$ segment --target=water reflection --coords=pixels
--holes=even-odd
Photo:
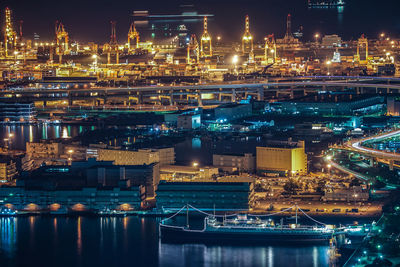
[[[328,251],[329,247],[325,246],[303,247],[282,247],[270,246],[250,247],[222,246],[209,246],[198,244],[166,244],[159,242],[159,262],[160,266],[215,266],[222,266],[220,265],[233,266],[289,266],[288,263],[292,266],[325,266],[329,265]]]
[[[0,252],[5,252],[5,254],[9,257],[10,257],[15,253],[17,240],[17,218],[7,217],[0,217]]]
[[[81,217],[79,216],[77,220],[77,253],[80,257],[82,250],[82,240],[81,223]]]
[[[192,138],[192,149],[201,149],[201,144],[202,146],[201,139],[196,137],[194,138]]]
[[[29,142],[33,142],[33,126],[31,125],[29,125]]]
[[[83,132],[87,129],[95,129],[95,126],[65,126],[55,125],[44,123],[45,124],[27,125],[0,125],[0,140],[7,138],[13,133],[13,136],[9,144],[12,149],[23,150],[25,149],[25,142],[37,142],[42,139],[44,140],[48,139],[63,138],[67,138],[74,137]]]
[[[62,138],[69,138],[70,136],[68,132],[68,131],[67,127],[63,127]]]

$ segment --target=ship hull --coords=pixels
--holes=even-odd
[[[162,241],[168,243],[220,243],[255,244],[253,243],[262,244],[308,244],[312,245],[319,244],[328,244],[332,234],[324,233],[300,233],[292,232],[294,233],[275,231],[262,231],[222,230],[188,231],[181,228],[175,228],[163,225],[160,225],[160,233]]]

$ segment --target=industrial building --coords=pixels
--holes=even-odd
[[[221,105],[216,108],[215,109],[215,119],[219,122],[223,122],[230,121],[242,118],[251,116],[252,114],[252,105],[250,104],[242,104],[231,103],[227,104]]]
[[[33,120],[36,116],[36,111],[33,103],[10,103],[0,102],[0,121],[11,122],[28,122]]]
[[[359,186],[354,186],[354,187],[346,189],[333,189],[330,191],[325,192],[324,197],[323,195],[322,200],[327,201],[345,201],[350,202],[354,201],[358,202],[360,201],[364,202],[368,201],[369,197],[369,193],[368,190],[364,190]]]
[[[366,114],[378,112],[384,109],[385,97],[381,96],[373,96],[369,97],[363,96],[355,96],[348,94],[339,95],[323,94],[312,96],[307,96],[294,100],[271,103],[270,106],[270,111],[277,113],[286,114],[318,115],[343,115]]]
[[[165,165],[160,168],[160,180],[176,180],[181,181],[204,180],[213,180],[213,178],[217,177],[219,172],[217,167],[211,167],[187,166],[169,165]]]
[[[157,162],[161,165],[175,164],[175,155],[174,148],[147,149],[140,149],[136,151],[116,149],[98,149],[97,156],[97,161],[113,161],[115,165],[141,165],[146,164],[148,165]]]
[[[93,187],[75,188],[51,190],[39,190],[29,189],[22,187],[0,187],[0,199],[8,199],[2,205],[13,209],[31,211],[56,211],[60,209],[76,212],[80,212],[101,210],[107,208],[121,210],[135,210],[141,207],[143,198],[140,187],[123,188],[100,188]]]
[[[390,116],[400,116],[400,98],[398,97],[388,97],[387,100],[387,115]]]
[[[248,182],[173,182],[161,181],[157,190],[157,208],[180,208],[187,204],[189,204],[201,209],[234,210],[249,210],[249,205],[253,200],[254,195],[253,188],[253,184]]]
[[[0,158],[0,183],[10,182],[11,181],[16,177],[18,173],[16,167],[16,163],[12,159],[6,158]]]
[[[188,130],[195,129],[199,128],[201,125],[201,115],[199,114],[182,114],[177,117],[177,127],[180,129]]]
[[[305,150],[305,141],[294,142],[290,141],[278,142],[271,142],[265,147],[256,147],[256,166],[257,172],[262,173],[277,173],[281,175],[286,175],[307,174],[307,156]]]
[[[322,39],[321,46],[327,48],[340,47],[342,43],[342,39],[338,35],[334,34],[330,35],[325,35]]]
[[[218,168],[229,173],[231,173],[237,171],[249,172],[250,173],[254,172],[255,168],[255,158],[253,154],[249,153],[244,153],[246,154],[214,154],[213,157],[213,166]]]

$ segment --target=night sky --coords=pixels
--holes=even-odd
[[[339,17],[335,11],[315,11],[308,13],[305,0],[199,0],[192,2],[199,13],[205,12],[215,14],[216,23],[210,22],[210,32],[216,34],[221,33],[227,35],[232,39],[238,38],[242,31],[243,16],[248,13],[251,17],[251,25],[256,37],[272,32],[282,35],[285,30],[285,14],[292,13],[293,21],[293,29],[303,24],[311,37],[312,32],[318,31],[343,34],[345,38],[357,38],[361,33],[365,32],[370,35],[374,35],[383,30],[396,34],[400,33],[400,17],[396,14],[398,9],[396,4],[397,0],[347,0],[348,5],[345,9],[344,16]],[[53,36],[55,20],[62,20],[72,39],[83,41],[94,41],[102,43],[109,40],[110,25],[109,20],[117,20],[117,34],[120,39],[125,37],[132,19],[131,15],[134,10],[148,10],[152,13],[180,13],[179,4],[186,3],[189,1],[170,0],[156,1],[148,0],[144,1],[122,0],[65,0],[61,1],[41,0],[13,0],[11,1],[1,1],[1,20],[4,21],[4,7],[9,6],[13,11],[13,18],[15,23],[20,20],[24,20],[24,33],[27,38],[32,38],[34,32],[38,32],[43,40],[50,40]]]

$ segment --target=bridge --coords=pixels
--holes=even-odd
[[[136,104],[147,103],[161,103],[166,100],[170,105],[181,103],[196,102],[201,107],[205,102],[213,104],[224,102],[235,102],[239,99],[247,98],[250,95],[260,100],[265,100],[267,94],[276,98],[283,95],[294,98],[294,94],[306,95],[310,93],[325,91],[354,91],[358,94],[370,93],[377,94],[381,94],[400,93],[400,79],[394,78],[364,77],[338,77],[309,77],[287,78],[278,79],[274,81],[263,80],[245,81],[191,85],[167,86],[149,86],[127,87],[123,88],[117,87],[110,87],[104,88],[100,87],[63,89],[51,88],[17,88],[0,91],[0,98],[4,101],[47,101],[65,100],[71,105],[78,100],[91,101],[105,104],[112,99],[117,99],[123,102]]]

